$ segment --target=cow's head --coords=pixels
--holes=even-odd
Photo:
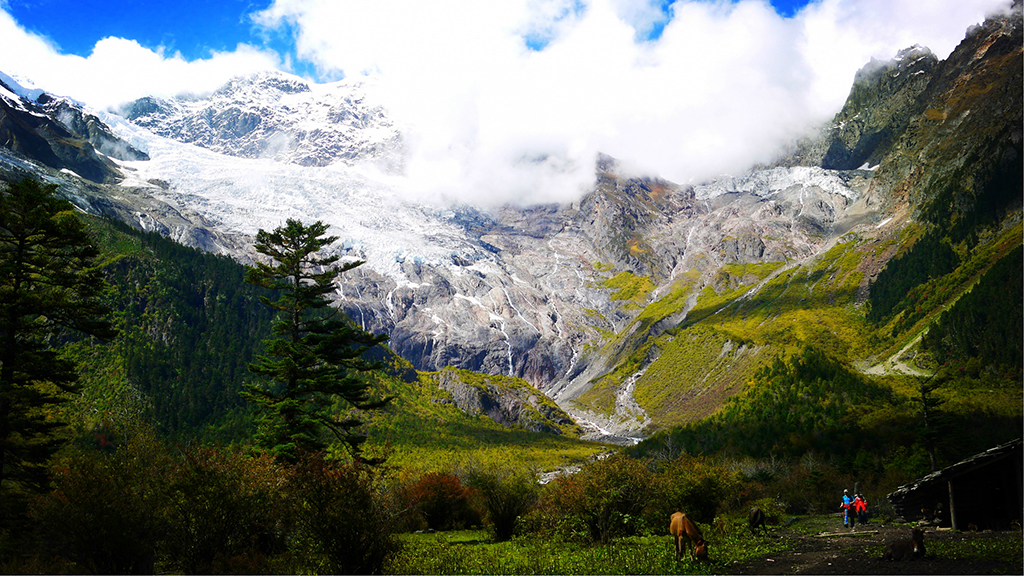
[[[697,558],[702,561],[708,561],[707,543],[704,539],[698,539],[695,544],[694,553]]]

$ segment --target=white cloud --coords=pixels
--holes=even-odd
[[[12,76],[24,78],[52,93],[71,97],[101,109],[148,95],[172,96],[184,92],[202,93],[214,90],[232,76],[263,70],[278,68],[280,63],[275,53],[258,50],[247,45],[239,45],[233,52],[213,53],[210,58],[186,62],[178,53],[170,55],[145,48],[133,40],[111,37],[100,40],[88,57],[63,54],[47,39],[24,30],[4,11],[0,11],[0,70]]]
[[[567,199],[591,182],[594,154],[602,150],[641,170],[678,181],[698,180],[770,159],[780,146],[814,123],[828,120],[845,101],[855,72],[873,57],[889,59],[900,49],[916,43],[928,46],[942,59],[960,42],[967,28],[1007,1],[819,0],[789,19],[779,17],[765,0],[676,1],[666,16],[653,0],[540,0],[350,1],[276,0],[258,19],[269,28],[286,22],[298,31],[298,56],[314,61],[320,70],[378,76],[391,95],[389,106],[410,128],[409,184],[415,189],[470,201]],[[658,40],[645,40],[657,23],[665,26]],[[527,40],[548,42],[542,51],[527,50]]]
[[[665,14],[656,0],[277,0],[253,19],[267,29],[284,28],[295,33],[297,58],[313,63],[323,77],[373,75],[393,116],[408,128],[406,140],[410,153],[404,185],[411,193],[476,202],[567,200],[591,183],[596,152],[612,154],[638,170],[685,183],[744,168],[770,158],[780,145],[811,125],[829,119],[844,102],[856,71],[873,57],[887,59],[909,44],[925,44],[943,59],[963,37],[967,28],[1009,0],[816,0],[791,19],[779,17],[765,0],[677,0]],[[193,62],[146,49],[129,40],[110,38],[101,41],[88,59],[58,54],[45,40],[27,33],[0,11],[0,71],[32,77],[36,84],[101,107],[150,93],[211,90],[231,75],[281,65],[273,54],[242,45],[236,51]],[[660,37],[648,41],[651,32],[663,26]]]

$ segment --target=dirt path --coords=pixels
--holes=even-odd
[[[1022,563],[1013,564],[1003,561],[953,557],[942,551],[956,540],[971,542],[1000,537],[1005,537],[1005,533],[982,532],[978,533],[964,533],[947,530],[926,531],[925,546],[929,550],[924,558],[913,561],[888,561],[880,559],[886,543],[910,536],[907,526],[888,526],[870,523],[853,531],[840,527],[834,532],[845,533],[840,536],[821,537],[801,529],[772,527],[767,538],[787,539],[793,545],[790,550],[749,562],[724,568],[724,573],[735,574],[1005,574],[1022,573]]]

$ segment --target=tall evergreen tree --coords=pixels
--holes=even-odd
[[[113,338],[117,331],[104,319],[109,311],[103,300],[106,283],[95,263],[98,252],[71,204],[55,195],[56,187],[27,179],[0,190],[0,493],[13,489],[40,489],[46,484],[45,463],[59,444],[53,433],[64,424],[53,418],[53,408],[78,390],[76,365],[61,356],[58,345],[63,336],[76,332],[104,339]]]
[[[250,365],[251,371],[272,381],[271,385],[248,384],[242,394],[261,408],[256,441],[283,460],[294,463],[303,452],[320,452],[326,447],[325,432],[329,432],[348,446],[354,458],[359,458],[359,446],[366,439],[353,430],[362,423],[357,417],[336,417],[336,402],[341,399],[343,408],[375,409],[383,407],[390,399],[372,400],[368,381],[359,377],[359,373],[381,368],[363,358],[368,349],[387,340],[387,335],[375,336],[356,326],[336,308],[331,307],[327,295],[336,290],[335,279],[342,273],[361,265],[361,261],[338,265],[339,256],[321,256],[321,250],[337,240],[336,236],[325,237],[328,226],[320,221],[306,227],[299,220],[289,219],[285,225],[268,232],[259,230],[255,246],[258,252],[271,258],[273,263],[259,263],[247,272],[246,281],[282,293],[277,301],[261,296],[262,302],[278,311],[272,330],[274,337],[265,342],[267,352]]]

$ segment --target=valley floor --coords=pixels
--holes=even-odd
[[[886,543],[908,537],[910,530],[906,525],[885,525],[872,522],[866,525],[859,525],[853,530],[842,527],[837,518],[825,525],[819,517],[807,521],[812,526],[773,527],[768,538],[787,540],[790,546],[788,550],[724,568],[723,572],[730,574],[1022,574],[1021,531],[956,532],[949,529],[926,530],[925,545],[927,552],[924,558],[907,562],[882,560],[882,556]],[[993,551],[1015,547],[1017,551],[1015,562],[1008,560],[1005,553],[1001,555]],[[849,533],[840,537],[831,534]],[[831,535],[823,537],[822,531]]]
[[[920,560],[902,562],[881,560],[886,543],[910,536],[910,525],[870,522],[853,530],[843,528],[837,515],[804,516],[788,522],[789,526],[769,526],[768,535],[750,536],[745,519],[729,518],[718,528],[706,525],[711,561],[705,564],[685,558],[676,562],[670,535],[619,538],[607,545],[573,543],[535,536],[516,537],[512,542],[493,543],[485,530],[407,534],[401,536],[405,549],[385,571],[404,574],[827,574],[1022,574],[1022,531],[957,532],[947,529],[926,529],[925,544],[928,553]]]

